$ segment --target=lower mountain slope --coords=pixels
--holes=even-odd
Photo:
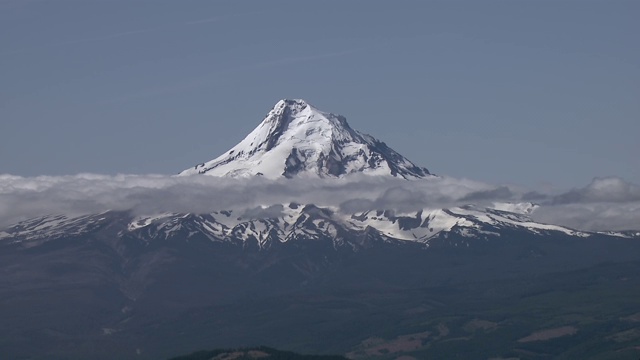
[[[371,212],[336,219],[331,210],[299,205],[295,216],[285,223],[283,218],[247,220],[234,214],[173,214],[162,217],[138,217],[125,212],[112,212],[80,217],[53,217],[33,220],[5,230],[0,246],[0,352],[11,359],[159,359],[213,347],[238,347],[262,344],[304,353],[334,353],[387,359],[407,355],[415,358],[452,357],[466,341],[475,355],[485,339],[494,353],[509,355],[516,349],[544,354],[544,345],[517,341],[539,331],[570,326],[577,328],[577,337],[561,338],[552,350],[587,355],[573,339],[590,344],[605,342],[607,351],[625,351],[634,340],[633,321],[619,320],[638,314],[636,288],[640,242],[633,238],[562,230],[507,226],[521,215],[485,212],[484,223],[460,210],[451,210],[458,220],[449,230],[443,230],[425,240],[408,240],[386,235],[387,228],[375,228],[367,222],[383,222],[396,231],[427,231],[419,225],[439,217],[424,212],[408,216]],[[464,329],[488,325],[484,321],[498,324],[495,334]],[[367,224],[352,228],[345,225],[350,222]],[[218,223],[222,236],[211,230]],[[473,229],[482,237],[468,236]]]
[[[187,355],[175,357],[169,360],[253,360],[257,359],[274,360],[347,360],[346,357],[333,355],[304,355],[291,352],[278,350],[267,347],[258,347],[254,348],[230,349],[223,349],[207,351],[200,351]]]

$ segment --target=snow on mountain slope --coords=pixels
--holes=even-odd
[[[303,100],[281,100],[273,108],[259,126],[252,131],[247,137],[229,151],[215,159],[183,171],[180,175],[203,174],[217,176],[243,177],[259,175],[274,179],[284,177],[339,177],[352,173],[362,173],[372,175],[388,175],[410,179],[429,177],[429,171],[425,168],[417,166],[375,138],[352,129],[343,116],[322,112]]]
[[[559,226],[542,224],[532,221],[527,215],[490,208],[468,206],[445,209],[424,209],[409,213],[399,213],[389,210],[367,211],[349,214],[332,207],[320,207],[309,205],[288,204],[283,206],[279,215],[268,217],[253,217],[245,212],[237,210],[220,211],[207,214],[190,214],[168,213],[137,217],[111,213],[76,217],[58,216],[49,216],[22,222],[0,233],[0,240],[32,246],[55,238],[84,235],[100,229],[115,219],[119,237],[133,237],[146,242],[164,240],[189,241],[193,238],[203,238],[212,241],[245,245],[253,243],[259,248],[269,248],[274,244],[302,240],[330,240],[334,247],[354,245],[353,241],[363,234],[374,231],[390,241],[415,242],[428,245],[431,239],[456,235],[469,238],[501,237],[501,233],[516,231],[542,236],[557,234],[579,237],[587,237],[596,233],[582,232]],[[633,237],[626,234],[611,232],[605,235],[617,237]]]
[[[31,247],[55,238],[80,235],[97,230],[105,224],[108,218],[108,213],[100,213],[77,216],[73,216],[61,214],[44,216],[23,221],[13,225],[0,232],[0,240],[7,240],[11,242],[21,242],[23,241]]]
[[[371,211],[351,216],[350,224],[357,227],[371,226],[387,236],[396,239],[410,241],[426,242],[435,236],[457,230],[458,234],[468,237],[475,237],[481,234],[490,234],[494,236],[500,236],[501,230],[513,229],[541,235],[550,232],[558,232],[572,236],[587,237],[589,233],[577,231],[564,227],[533,222],[528,216],[489,208],[480,208],[473,206],[466,206],[447,209],[424,209],[412,214],[395,214],[390,211]]]

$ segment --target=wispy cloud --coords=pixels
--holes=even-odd
[[[176,23],[166,24],[158,26],[140,29],[136,29],[125,31],[111,33],[100,36],[85,38],[73,39],[45,44],[25,47],[4,52],[4,54],[14,54],[26,52],[73,45],[111,40],[119,38],[123,38],[146,33],[150,33],[160,31],[165,31],[176,27],[208,24],[218,22],[232,16],[243,16],[247,14],[234,14],[236,15],[221,16],[199,19]]]
[[[195,25],[211,23],[213,23],[218,22],[226,18],[223,16],[216,16],[218,17],[214,17],[196,20],[188,21],[183,24],[185,25]]]
[[[48,44],[26,47],[18,49],[5,52],[5,54],[14,54],[31,51],[65,46],[85,43],[89,43],[125,37],[138,34],[147,33],[159,30],[164,27],[156,27],[152,28],[134,30],[115,33],[102,36],[80,39],[70,40],[66,41],[54,42]]]
[[[177,83],[150,88],[101,101],[100,103],[116,103],[182,92],[212,84],[220,77],[232,73],[239,73],[252,70],[263,69],[314,61],[324,59],[346,56],[366,49],[366,47],[359,47],[350,49],[338,51],[326,51],[304,56],[297,56],[285,57],[274,60],[253,63],[221,69],[205,74],[200,75],[192,79]]]
[[[330,51],[317,53],[305,56],[287,57],[271,61],[264,62],[246,66],[241,70],[250,69],[265,68],[291,64],[311,61],[321,59],[339,57],[355,53],[366,49],[366,47],[358,47],[340,51]]]

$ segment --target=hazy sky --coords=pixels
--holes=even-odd
[[[416,163],[436,173],[496,183],[512,183],[538,187],[582,187],[594,177],[614,175],[640,184],[640,1],[312,1],[91,1],[54,1],[0,0],[0,172],[25,176],[94,173],[172,174],[219,155],[242,139],[280,98],[304,98],[322,110],[343,114],[355,129],[374,135]]]

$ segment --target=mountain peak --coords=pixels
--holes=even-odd
[[[309,106],[314,107],[305,100],[303,99],[281,99],[275,104],[274,109],[277,108],[289,106],[290,107],[301,107],[303,108]]]
[[[343,116],[323,112],[304,100],[300,99],[284,99],[277,102],[276,104],[268,114],[259,127],[270,126],[275,126],[281,130],[285,130],[292,127],[310,127],[318,129],[344,131],[350,133],[354,133]]]
[[[294,113],[294,114],[306,110],[316,109],[315,108],[302,99],[282,99],[276,103],[272,109],[269,113],[269,115],[279,115],[285,112]],[[266,121],[269,117],[267,115]]]
[[[182,172],[181,175],[202,174],[221,176],[243,177],[261,175],[269,178],[316,177],[339,177],[353,173],[363,173],[371,175],[388,175],[406,178],[422,178],[429,175],[428,169],[418,167],[377,139],[352,129],[343,116],[321,111],[302,99],[284,99],[277,102],[264,119],[247,137],[229,151],[215,159],[195,166]]]

